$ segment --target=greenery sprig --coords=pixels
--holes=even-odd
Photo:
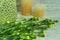
[[[37,38],[35,37],[45,37],[46,35],[45,31],[49,28],[53,28],[56,24],[58,21],[56,20],[47,19],[41,20],[39,18],[35,17],[27,19],[23,19],[22,21],[16,21],[12,22],[8,21],[5,22],[0,24],[0,40],[33,40]]]

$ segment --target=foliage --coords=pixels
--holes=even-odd
[[[41,20],[39,18],[33,17],[34,18],[24,19],[21,21],[16,21],[12,22],[8,21],[5,22],[0,24],[0,40],[33,40],[37,38],[35,37],[45,37],[46,35],[45,31],[49,28],[53,28],[56,24],[58,21],[56,20],[47,19]]]

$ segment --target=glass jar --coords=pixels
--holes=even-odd
[[[45,12],[45,8],[44,4],[35,4],[33,7],[33,15],[34,17],[43,18]]]
[[[22,15],[26,16],[30,16],[31,15],[32,7],[32,0],[21,0],[21,9]]]

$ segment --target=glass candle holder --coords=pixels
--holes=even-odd
[[[31,15],[32,7],[32,0],[21,0],[21,9],[22,15],[26,16],[30,16]]]
[[[45,11],[45,6],[42,4],[37,4],[32,8],[34,8],[33,11],[33,15],[34,17],[43,18]]]

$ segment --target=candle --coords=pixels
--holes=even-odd
[[[32,0],[21,0],[21,9],[22,15],[26,16],[30,16],[31,15],[32,7]]]
[[[43,4],[36,4],[34,7],[33,15],[34,17],[43,18],[45,12],[45,8]]]

